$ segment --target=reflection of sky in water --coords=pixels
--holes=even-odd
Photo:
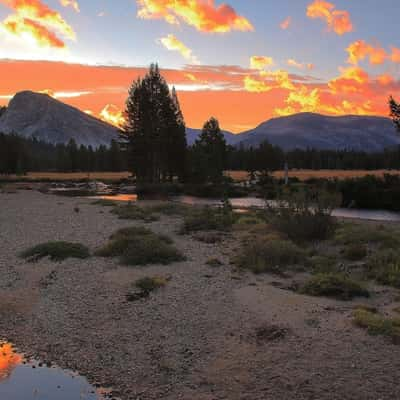
[[[28,363],[24,364],[22,356],[14,352],[11,344],[7,343],[0,343],[0,400],[99,400],[102,398],[96,393],[96,389],[89,385],[86,379],[55,367],[49,368],[44,366],[39,367],[38,363]]]

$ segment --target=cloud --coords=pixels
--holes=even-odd
[[[60,34],[68,39],[75,40],[76,35],[73,29],[62,17],[59,13],[51,9],[39,0],[0,0],[0,3],[12,9],[15,13],[7,17],[0,25],[3,30],[8,33],[20,37],[24,40],[31,39],[40,47],[64,48],[66,43],[57,35]]]
[[[379,65],[384,63],[388,56],[385,50],[379,46],[373,46],[367,43],[363,40],[359,40],[350,44],[346,50],[349,54],[348,63],[356,65],[361,61],[368,58],[371,65]]]
[[[335,10],[335,5],[324,0],[314,0],[307,8],[307,17],[314,19],[321,19],[326,21],[328,28],[328,30],[333,31],[337,34],[340,35],[353,31],[353,26],[350,15],[347,11],[339,10]]]
[[[148,19],[162,19],[171,24],[178,25],[182,22],[194,27],[199,31],[203,32],[222,33],[229,32],[233,30],[242,31],[250,31],[254,30],[253,25],[245,17],[238,15],[234,9],[229,5],[224,3],[218,6],[215,5],[214,0],[136,0],[139,8],[137,14],[139,18]]]
[[[364,92],[370,80],[368,73],[361,68],[354,66],[344,68],[339,68],[341,74],[339,77],[335,78],[328,82],[328,86],[333,94],[344,93],[349,93]]]
[[[123,127],[125,123],[125,118],[124,118],[122,110],[120,108],[113,104],[107,104],[102,110],[99,115],[99,116],[102,120],[118,127]]]
[[[194,64],[199,64],[199,63],[198,59],[194,56],[192,50],[189,48],[172,34],[169,34],[169,35],[160,39],[159,40],[160,43],[167,49],[171,51],[176,51],[180,53],[185,59]]]
[[[75,11],[79,13],[80,12],[80,8],[77,0],[60,0],[60,4],[64,7],[70,7],[74,9]]]
[[[267,84],[265,80],[256,79],[250,76],[246,76],[244,79],[244,87],[246,91],[253,93],[262,93],[267,92],[273,89],[274,87],[268,84]]]
[[[301,63],[293,59],[288,59],[287,62],[288,65],[299,69],[304,69],[313,70],[314,68],[314,64],[310,63]]]
[[[400,63],[400,49],[395,47],[393,47],[391,48],[392,52],[390,56],[391,61],[394,63]]]
[[[285,20],[280,23],[280,28],[283,30],[287,30],[290,26],[292,22],[292,20],[291,16],[288,16]]]
[[[274,65],[274,62],[272,57],[260,56],[252,56],[250,59],[250,66],[252,69],[261,70],[265,69],[266,67]]]

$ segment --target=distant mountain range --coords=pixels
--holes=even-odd
[[[313,148],[320,150],[352,150],[374,152],[382,151],[386,148],[400,145],[400,138],[391,120],[383,117],[359,116],[346,116],[334,117],[311,113],[301,113],[289,116],[271,119],[261,124],[254,129],[238,134],[223,131],[227,143],[234,146],[255,147],[266,141],[285,150]],[[48,95],[25,91],[16,94],[10,102],[6,111],[0,118],[0,132],[9,133],[14,132],[27,137],[35,136],[39,139],[52,143],[66,143],[72,138],[79,144],[96,146],[103,145],[109,145],[112,139],[118,138],[118,129],[77,109],[52,98]],[[188,144],[193,144],[202,130],[187,128],[187,135]]]
[[[67,143],[70,139],[74,139],[78,145],[92,146],[96,148],[101,145],[105,145],[109,146],[112,139],[118,139],[118,133],[117,128],[87,114],[77,109],[59,101],[47,95],[28,91],[17,93],[9,104],[5,112],[0,119],[0,131],[7,134],[13,132],[25,137],[35,137],[40,140],[54,144],[61,143]]]

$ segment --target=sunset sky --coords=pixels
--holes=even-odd
[[[15,93],[22,90],[44,91],[89,113],[115,123],[120,123],[129,84],[144,72],[151,62],[158,62],[169,84],[176,85],[188,127],[198,128],[211,114],[219,119],[223,128],[235,132],[247,130],[272,117],[307,111],[333,115],[352,114],[388,115],[387,98],[391,94],[400,98],[400,36],[398,32],[399,0],[276,0],[126,0],[0,0],[0,104],[6,104]]]

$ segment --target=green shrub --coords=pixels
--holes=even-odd
[[[359,261],[363,259],[367,256],[367,248],[365,245],[361,244],[353,244],[349,246],[344,250],[344,256],[347,260],[354,261]]]
[[[181,216],[186,214],[190,210],[190,206],[187,206],[187,205],[174,202],[166,202],[160,204],[148,207],[149,211],[158,214],[162,214],[170,216]]]
[[[322,273],[312,276],[300,290],[301,293],[313,296],[320,296],[331,297],[343,300],[350,300],[356,297],[369,297],[369,291],[357,282],[341,274],[329,273],[326,274]]]
[[[335,270],[336,262],[335,258],[331,257],[318,255],[315,255],[309,259],[308,262],[310,265],[313,273],[329,273],[334,271]]]
[[[235,216],[233,212],[222,208],[218,208],[204,207],[205,208],[197,209],[193,210],[192,212],[185,216],[183,225],[182,230],[183,233],[187,233],[201,231],[217,230],[218,231],[226,231],[231,229],[233,224],[235,221]]]
[[[377,252],[368,258],[367,263],[367,278],[374,279],[381,284],[391,286],[396,288],[400,288],[400,255],[397,251],[391,250],[382,250]]]
[[[325,240],[332,236],[335,231],[337,225],[336,220],[331,214],[334,207],[338,204],[337,196],[329,194],[325,192],[314,192],[301,191],[296,193],[285,194],[279,202],[280,207],[267,207],[267,211],[270,215],[270,219],[273,226],[292,240],[296,242],[304,242],[318,240]]]
[[[185,260],[183,256],[172,244],[172,240],[168,237],[164,235],[159,235],[144,227],[132,227],[130,228],[123,228],[112,235],[109,242],[97,251],[96,255],[104,257],[119,257],[121,262],[126,265],[143,265],[160,263],[165,265],[177,261]]]
[[[77,258],[84,259],[90,257],[89,249],[85,246],[81,244],[77,243],[73,243],[62,241],[52,241],[35,246],[21,253],[21,257],[34,261],[46,257],[50,257],[51,260],[56,261],[61,261],[68,258]]]
[[[167,279],[166,279],[162,277],[154,276],[156,277],[145,277],[140,279],[135,282],[135,286],[143,292],[149,293],[155,290],[165,286],[167,283]]]
[[[160,218],[152,212],[151,208],[142,207],[132,204],[127,204],[125,205],[121,205],[113,208],[112,213],[116,214],[120,219],[137,220],[141,220],[145,222],[152,222],[156,221]]]
[[[266,236],[267,237],[260,237],[245,243],[237,260],[237,265],[242,268],[251,270],[255,273],[273,273],[282,274],[287,266],[293,266],[305,262],[306,258],[306,255],[304,251],[296,245],[290,241],[277,239]]]
[[[395,343],[400,344],[400,319],[396,318],[395,319],[385,318],[378,314],[364,309],[359,308],[353,312],[353,320],[356,325],[367,330],[370,335],[383,335],[391,338]]]
[[[366,245],[371,244],[379,246],[385,249],[391,249],[389,248],[397,249],[400,245],[400,238],[397,232],[382,226],[375,227],[369,225],[367,229],[364,224],[353,224],[343,224],[337,229],[334,240],[337,244],[348,245],[352,245],[353,243],[357,243]]]

